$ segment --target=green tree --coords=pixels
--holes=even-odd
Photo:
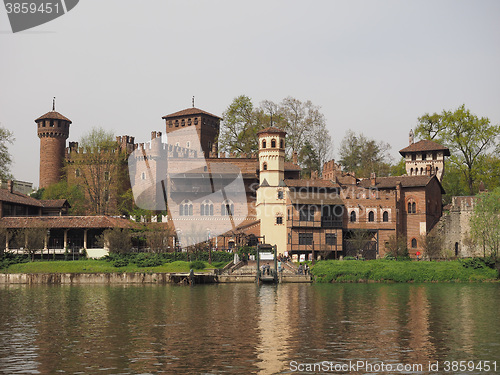
[[[306,178],[310,177],[312,171],[320,171],[321,167],[318,155],[316,151],[310,143],[306,141],[299,154],[298,155],[298,161],[303,167],[301,172],[303,177]]]
[[[406,174],[406,162],[405,158],[402,157],[399,161],[399,162],[395,164],[390,167],[390,175],[393,176],[401,176]]]
[[[78,169],[82,181],[81,185],[85,191],[88,201],[88,209],[90,213],[100,215],[108,214],[110,199],[112,192],[122,185],[122,179],[121,172],[126,169],[124,166],[126,162],[126,153],[121,152],[115,139],[113,132],[107,131],[101,128],[93,128],[82,137],[79,143],[79,152],[72,154],[72,159],[70,164],[66,169],[73,168]]]
[[[469,194],[473,196],[475,188],[474,185],[478,177],[478,169],[484,156],[495,146],[497,138],[500,132],[500,126],[496,125],[491,125],[489,119],[485,117],[479,118],[463,105],[454,111],[448,111],[444,110],[441,114],[434,113],[433,115],[426,114],[419,118],[419,124],[416,129],[416,135],[425,139],[434,139],[446,146],[450,149],[451,153],[450,161],[458,167],[459,167],[467,183]]]
[[[103,232],[104,243],[107,244],[110,253],[114,253],[121,254],[129,253],[132,247],[132,237],[130,229],[112,228],[113,229],[108,229]]]
[[[349,129],[341,143],[339,151],[340,158],[339,162],[343,166],[344,170],[351,172],[355,172],[357,177],[368,178],[373,171],[380,176],[388,176],[391,169],[391,158],[388,152],[390,148],[390,144],[380,141],[378,142],[372,139],[369,139],[361,133],[358,135]]]
[[[244,95],[241,95],[233,99],[233,101],[223,114],[223,122],[220,136],[219,137],[219,146],[222,151],[233,152],[238,154],[245,153],[252,153],[258,151],[258,141],[257,132],[263,129],[262,118],[260,111],[256,110],[250,98]]]
[[[12,178],[12,176],[9,171],[12,161],[11,157],[8,151],[7,143],[13,144],[14,138],[12,132],[0,126],[0,179],[4,180]]]
[[[388,255],[390,255],[397,259],[404,259],[409,257],[407,240],[407,236],[401,236],[391,235],[385,245],[386,250],[388,251]]]
[[[499,258],[500,242],[500,188],[497,188],[490,192],[480,194],[474,208],[474,211],[470,221],[471,229],[471,237],[475,243],[482,247],[484,255],[488,249],[488,252],[497,262]]]
[[[424,252],[429,258],[431,260],[439,258],[442,255],[443,239],[441,235],[435,231],[432,231],[426,235],[420,235],[420,242]]]
[[[83,189],[80,185],[73,185],[69,186],[66,180],[63,180],[59,182],[51,185],[46,188],[43,188],[37,191],[35,196],[32,195],[33,198],[47,200],[54,199],[67,199],[71,207],[69,212],[74,215],[81,215],[85,213],[87,208],[87,203]],[[41,198],[36,198],[40,196],[41,191]]]

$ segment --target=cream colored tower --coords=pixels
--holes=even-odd
[[[283,254],[286,250],[287,229],[286,220],[286,194],[289,192],[284,183],[285,140],[286,132],[280,129],[274,127],[270,127],[259,132],[259,159],[260,183],[257,193],[257,200],[256,205],[257,217],[260,221],[260,230],[261,236],[265,236],[265,242],[272,245],[277,245],[278,254]]]

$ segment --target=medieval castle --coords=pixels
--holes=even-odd
[[[183,180],[179,178],[169,181],[168,194],[185,220],[198,220],[200,216],[209,221],[230,213],[239,224],[226,235],[211,239],[215,247],[226,248],[229,241],[264,236],[266,243],[277,244],[279,253],[302,254],[309,256],[314,251],[326,258],[337,258],[342,255],[361,255],[367,258],[381,257],[387,252],[385,245],[391,236],[403,236],[407,239],[411,257],[422,251],[421,238],[433,228],[442,216],[442,181],[444,170],[444,158],[450,154],[448,149],[434,142],[426,140],[415,142],[410,132],[409,146],[399,151],[406,160],[406,176],[379,177],[374,174],[368,179],[358,179],[355,175],[343,172],[340,166],[332,160],[324,164],[321,179],[314,173],[310,179],[301,179],[297,160],[285,161],[286,132],[273,127],[259,131],[259,147],[258,154],[236,156],[218,152],[217,139],[220,129],[220,117],[194,107],[163,116],[167,136],[180,129],[193,127],[199,140],[199,150],[182,138],[169,141],[170,156],[182,160],[202,156],[211,170],[219,163],[230,163],[242,172],[246,195],[246,207],[234,207],[234,203],[228,200],[193,199],[193,191],[197,190],[201,198],[208,193],[195,186],[197,179]],[[71,162],[78,154],[78,143],[72,142],[66,147],[71,121],[54,109],[35,120],[40,141],[40,187],[47,187],[63,179],[62,167],[67,160],[66,177],[71,184],[78,183],[79,169],[71,167]],[[129,155],[136,150],[145,150],[145,144],[135,144],[133,136],[116,137],[119,152]],[[102,177],[113,182],[110,190],[102,197],[111,203],[106,214],[116,214],[116,199],[117,185],[128,183],[109,176]],[[145,180],[145,171],[137,171],[131,180]],[[161,138],[162,133],[153,131],[150,139]],[[201,173],[192,168],[188,173]]]

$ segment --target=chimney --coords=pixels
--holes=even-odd
[[[293,154],[292,158],[293,164],[298,165],[298,155],[296,151],[294,151]]]
[[[371,182],[371,186],[375,186],[376,184],[376,173],[374,172],[372,172],[370,176]]]
[[[9,179],[7,182],[7,190],[11,193],[13,193],[13,185],[14,185],[12,180]]]

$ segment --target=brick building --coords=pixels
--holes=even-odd
[[[315,251],[323,257],[332,258],[349,255],[361,255],[367,258],[382,257],[386,252],[385,246],[391,235],[406,236],[411,257],[423,250],[419,239],[431,230],[442,216],[441,198],[443,190],[440,182],[444,172],[444,158],[449,155],[449,150],[432,141],[421,141],[414,143],[410,133],[410,145],[399,152],[406,158],[407,175],[378,178],[374,173],[369,179],[359,179],[353,174],[343,172],[333,160],[325,163],[321,179],[314,172],[311,179],[301,179],[296,158],[291,162],[285,160],[286,132],[273,126],[259,132],[259,155],[229,155],[218,153],[217,140],[220,128],[220,117],[194,107],[164,116],[168,145],[161,142],[162,132],[152,131],[150,144],[136,144],[131,136],[117,137],[116,155],[132,156],[137,159],[137,167],[131,171],[130,180],[135,188],[134,194],[138,204],[154,203],[149,209],[156,211],[166,210],[165,200],[170,198],[169,217],[198,225],[201,238],[210,241],[213,247],[224,248],[247,243],[250,237],[264,236],[267,243],[276,244],[280,253],[287,252],[308,257]],[[65,157],[69,166],[67,175],[68,183],[77,185],[79,172],[73,161],[85,155],[78,152],[78,145],[73,141],[63,154],[61,148],[68,136],[70,120],[53,111],[36,120],[41,141],[40,185],[56,182],[63,178],[60,169]],[[109,213],[116,213],[118,195],[130,186],[124,176],[128,172],[125,164],[112,175],[102,176],[110,185],[103,197],[109,204]],[[216,194],[220,187],[229,184],[234,177],[233,169],[241,172],[245,193],[245,206],[237,205],[226,196]],[[228,215],[233,226],[220,235],[212,236],[202,223],[223,221]],[[164,178],[163,155],[169,162],[169,179]],[[59,160],[48,163],[50,158]]]

